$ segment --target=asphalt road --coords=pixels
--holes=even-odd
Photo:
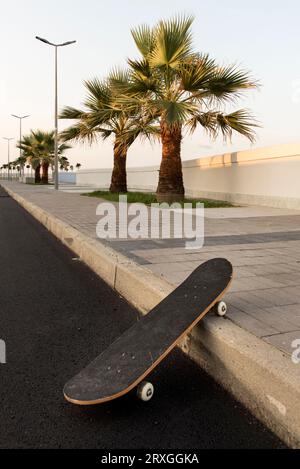
[[[152,373],[151,380],[155,386],[156,394],[151,402],[146,404],[137,400],[133,392],[125,397],[107,404],[91,408],[76,407],[64,401],[62,390],[65,382],[79,371],[136,321],[138,313],[83,264],[73,260],[74,255],[51,235],[37,222],[0,189],[0,338],[7,342],[7,364],[0,367],[0,448],[62,448],[141,449],[162,448],[166,449],[213,448],[280,448],[284,445],[209,377],[179,351],[175,351]]]

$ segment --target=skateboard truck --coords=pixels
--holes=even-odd
[[[137,388],[137,398],[144,402],[148,402],[153,398],[154,394],[154,387],[152,383],[151,382],[143,381]],[[216,303],[216,304],[212,309],[213,313],[220,317],[225,317],[227,313],[228,309],[227,305],[225,301],[220,301]]]

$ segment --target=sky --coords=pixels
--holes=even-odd
[[[95,77],[104,78],[114,66],[125,67],[127,58],[135,58],[139,56],[130,33],[131,28],[145,23],[152,25],[162,18],[168,18],[177,14],[192,14],[196,17],[193,26],[194,48],[198,51],[208,53],[222,64],[237,63],[243,68],[248,69],[261,84],[260,91],[250,91],[236,106],[250,108],[261,124],[254,146],[240,136],[235,136],[231,144],[224,145],[221,138],[212,142],[199,128],[192,137],[186,134],[182,148],[182,159],[187,160],[232,151],[300,141],[300,4],[299,0],[254,0],[250,2],[214,0],[154,0],[150,1],[134,0],[115,0],[111,2],[99,0],[1,0],[1,24],[0,33],[1,55],[0,96],[0,164],[7,161],[7,144],[1,137],[19,138],[18,122],[10,114],[31,114],[23,123],[23,133],[28,133],[32,129],[52,130],[54,125],[54,49],[35,40],[36,34],[56,43],[76,39],[77,43],[59,50],[59,107],[81,105],[85,95],[83,81]],[[112,141],[100,142],[93,146],[76,144],[67,154],[72,164],[81,163],[84,168],[103,168],[112,166]],[[128,166],[158,165],[161,155],[160,144],[153,145],[138,140],[129,151]],[[11,159],[18,156],[18,151],[12,143]],[[59,125],[62,130],[67,124],[63,120]]]

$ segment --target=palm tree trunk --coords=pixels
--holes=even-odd
[[[42,165],[38,165],[35,169],[35,182],[36,184],[41,182],[40,172],[41,166]]]
[[[165,201],[170,202],[179,201],[184,199],[185,191],[183,181],[181,154],[182,131],[181,126],[171,126],[162,119],[161,126],[162,154],[162,158],[159,176],[159,182],[157,190],[157,197],[159,202]]]
[[[128,149],[126,145],[121,144],[116,141],[114,147],[114,164],[111,181],[110,192],[115,193],[127,193],[127,174],[126,170],[127,152]]]
[[[48,175],[49,167],[49,163],[45,162],[42,165],[42,183],[44,184],[48,184]]]

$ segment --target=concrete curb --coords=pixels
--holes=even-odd
[[[291,447],[300,448],[300,380],[299,365],[294,365],[286,355],[235,325],[230,321],[208,316],[180,345],[181,349],[192,359],[200,365],[240,401],[250,409],[252,413],[268,426],[276,434]],[[174,289],[172,285],[110,248],[88,237],[24,198],[4,185],[6,191],[14,199],[63,243],[73,251],[99,276],[144,314],[148,312]]]

